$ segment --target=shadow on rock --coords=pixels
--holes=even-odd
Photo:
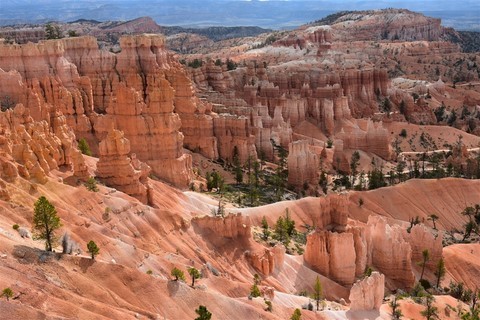
[[[87,258],[82,257],[79,261],[79,266],[84,274],[85,273],[86,273],[89,267],[90,267],[94,264],[95,260]]]
[[[44,263],[55,258],[58,259],[58,254],[53,252],[49,252],[35,248],[30,247],[22,245],[16,245],[13,249],[12,254],[17,260],[20,264],[25,264]]]

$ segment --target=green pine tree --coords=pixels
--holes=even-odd
[[[55,207],[42,195],[34,204],[33,229],[33,235],[34,239],[38,239],[45,240],[45,245],[46,251],[52,251],[53,246],[57,240],[55,233],[55,231],[61,227],[62,225],[56,211]]]

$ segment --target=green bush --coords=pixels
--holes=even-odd
[[[408,137],[407,136],[407,132],[406,129],[402,129],[399,135],[400,136],[404,138]]]
[[[92,153],[89,146],[87,142],[84,138],[80,138],[78,142],[78,146],[79,150],[83,153],[82,154],[89,156],[92,156]]]
[[[254,298],[257,297],[261,296],[261,293],[256,283],[251,287],[250,294],[250,296]]]
[[[89,179],[84,184],[87,189],[88,190],[94,192],[98,192],[99,190],[97,186],[97,182],[94,177],[89,177]]]
[[[179,280],[185,282],[185,276],[183,272],[179,269],[175,267],[174,267],[171,272],[171,275],[175,277],[175,279],[173,280],[177,281]]]
[[[15,224],[11,227],[15,230],[18,230],[19,229],[19,225],[17,224]]]
[[[431,285],[429,281],[425,279],[421,279],[419,282],[425,290],[427,290],[431,288]]]

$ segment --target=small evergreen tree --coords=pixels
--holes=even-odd
[[[194,311],[199,315],[196,319],[195,317],[195,320],[210,320],[212,316],[212,315],[205,306],[201,305]]]
[[[265,216],[263,216],[261,223],[262,227],[262,231],[263,239],[266,240],[267,240],[270,233],[268,223]]]
[[[439,319],[438,316],[438,308],[433,306],[434,298],[432,295],[428,295],[424,298],[425,300],[425,310],[421,311],[421,315],[425,317],[428,320]]]
[[[444,260],[442,257],[437,263],[434,273],[437,279],[436,283],[436,287],[439,288],[441,280],[442,280],[446,273],[446,270]]]
[[[46,251],[52,251],[52,245],[56,242],[57,238],[54,232],[62,226],[62,225],[56,211],[55,207],[42,195],[34,204],[33,231],[33,238],[38,239],[45,240],[45,245]]]
[[[12,109],[16,104],[11,98],[9,95],[5,95],[1,100],[0,105],[1,111],[4,112],[7,110]]]
[[[98,192],[99,190],[97,186],[97,182],[95,178],[90,176],[84,184],[87,189],[88,190],[94,192]]]
[[[326,195],[328,190],[328,179],[326,174],[325,171],[322,170],[320,175],[319,184],[324,194]]]
[[[320,305],[320,303],[322,299],[323,293],[322,284],[321,284],[319,276],[317,276],[316,279],[314,286],[314,290],[313,297],[312,297],[316,302],[316,307],[317,311],[319,311]]]
[[[254,275],[253,281],[254,279],[254,284],[260,285],[259,284],[261,283],[261,279],[259,275],[256,273]]]
[[[265,301],[264,299],[266,305],[267,305],[266,311],[271,312],[273,311],[273,306],[271,301],[265,299]]]
[[[291,320],[301,320],[301,310],[297,308],[296,308],[293,313],[290,319]]]
[[[235,177],[236,183],[239,184],[243,182],[243,170],[242,170],[239,158],[238,150],[237,146],[234,146],[233,153],[233,162]]]
[[[7,287],[2,290],[2,294],[1,296],[5,297],[8,302],[10,298],[12,298],[14,294],[11,288]]]
[[[197,269],[193,267],[189,267],[187,270],[190,275],[192,279],[192,283],[191,286],[194,287],[195,280],[200,278],[201,276],[201,274],[198,269]]]
[[[354,186],[355,182],[355,179],[358,173],[357,169],[359,164],[360,157],[360,153],[358,151],[354,151],[351,157],[350,165],[351,177],[351,186]]]
[[[433,224],[433,229],[437,230],[436,225],[436,221],[440,218],[437,215],[433,214],[431,214],[428,218],[428,220],[431,220]]]
[[[422,260],[419,264],[422,268],[421,277],[420,275],[420,283],[423,279],[423,277],[426,265],[430,258],[430,254],[428,249],[426,249],[422,251]]]
[[[92,153],[89,146],[87,141],[83,138],[80,138],[78,142],[78,147],[82,154],[89,156],[92,156]]]
[[[91,256],[92,260],[94,260],[96,255],[98,255],[100,249],[98,247],[96,243],[92,240],[90,240],[87,245],[88,252],[92,255]]]
[[[398,296],[394,295],[392,300],[390,301],[389,305],[392,309],[392,320],[400,320],[403,315],[400,309],[399,308],[400,306],[398,302]]]
[[[261,293],[259,289],[257,284],[255,282],[251,288],[250,292],[250,296],[254,298],[256,297],[260,297],[261,295]]]
[[[185,276],[183,272],[184,271],[182,271],[176,267],[174,267],[171,272],[171,275],[175,277],[174,281],[178,281],[179,280],[185,282]]]

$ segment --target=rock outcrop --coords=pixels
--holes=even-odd
[[[144,203],[147,203],[149,188],[147,178],[151,170],[149,166],[141,162],[133,155],[131,159],[129,156],[130,150],[130,144],[129,140],[125,138],[123,132],[112,128],[107,135],[105,139],[100,142],[99,149],[99,160],[97,164],[97,177],[108,186],[113,187],[125,193],[135,197]]]
[[[367,224],[368,264],[374,266],[388,278],[396,282],[399,288],[412,288],[415,281],[415,277],[412,270],[412,250],[410,244],[404,240],[401,229],[397,226],[392,227],[388,225],[385,218],[380,216],[370,216]]]
[[[319,159],[318,155],[311,151],[310,152],[308,140],[301,140],[290,143],[289,148],[289,152],[287,160],[288,172],[288,183],[300,189],[305,183],[318,184],[318,177]]]
[[[353,237],[352,233],[339,233],[327,231],[317,231],[308,235],[304,256],[305,262],[313,269],[323,275],[343,285],[350,285],[354,282],[356,267],[356,256]]]
[[[83,159],[78,158],[78,150],[73,146],[76,146],[75,137],[72,131],[66,126],[64,117],[58,114],[53,118],[54,128],[50,127],[46,120],[36,121],[30,116],[29,109],[25,108],[22,104],[18,104],[13,108],[5,111],[0,114],[0,124],[2,132],[2,139],[0,139],[0,147],[2,155],[9,159],[3,164],[4,174],[7,178],[14,179],[18,174],[24,178],[29,179],[34,179],[36,182],[43,183],[47,182],[47,176],[51,170],[56,169],[62,165],[72,165],[72,158],[75,158],[77,168],[79,173],[84,166]]]
[[[265,276],[268,276],[276,271],[281,269],[283,265],[285,253],[286,251],[284,246],[279,244],[272,248],[266,248],[260,251],[252,253],[248,252],[247,257],[249,260],[251,265]]]
[[[357,41],[380,40],[384,39],[391,40],[402,40],[406,41],[425,40],[431,41],[440,40],[440,37],[444,32],[440,19],[427,17],[422,14],[403,9],[388,9],[384,10],[376,10],[348,12],[336,19],[331,23],[333,31],[333,37],[335,40],[348,41]]]
[[[352,287],[350,291],[349,299],[351,303],[350,306],[350,310],[354,311],[358,311],[379,310],[383,302],[385,290],[385,276],[378,272],[373,272],[370,276],[356,282]]]
[[[219,239],[224,238],[236,239],[237,238],[247,238],[251,237],[251,223],[249,218],[241,215],[243,214],[237,213],[239,214],[230,214],[224,217],[203,216],[192,219],[192,223],[202,230],[207,234]]]
[[[94,153],[98,152],[98,141],[104,138],[113,122],[117,129],[122,130],[131,143],[132,152],[136,153],[139,159],[148,163],[156,175],[177,186],[186,187],[192,178],[190,155],[183,154],[183,136],[180,132],[181,122],[179,115],[185,114],[194,124],[189,123],[189,127],[200,127],[204,125],[210,128],[210,132],[201,132],[211,139],[202,146],[206,155],[212,158],[216,155],[212,124],[212,119],[204,116],[207,110],[200,101],[194,100],[191,85],[179,63],[173,60],[172,55],[165,50],[163,37],[157,35],[123,36],[120,41],[121,52],[116,54],[98,49],[96,39],[92,37],[82,37],[48,41],[42,41],[37,44],[15,45],[0,45],[0,56],[9,58],[0,60],[0,68],[8,72],[2,72],[1,77],[6,79],[0,88],[0,94],[7,95],[17,103],[22,103],[29,111],[34,120],[46,120],[51,127],[50,120],[56,112],[60,112],[65,116],[66,124],[73,128],[76,134],[88,141]],[[196,135],[195,130],[185,130],[188,135]],[[173,112],[178,104],[178,113]]]
[[[405,240],[410,244],[412,251],[412,263],[418,263],[424,260],[423,259],[422,253],[425,249],[429,251],[429,259],[426,266],[431,270],[434,270],[438,262],[442,257],[442,253],[443,247],[442,243],[443,235],[443,231],[438,231],[438,235],[435,236],[426,226],[422,224],[412,226],[409,234],[405,228],[403,231],[403,236]]]

